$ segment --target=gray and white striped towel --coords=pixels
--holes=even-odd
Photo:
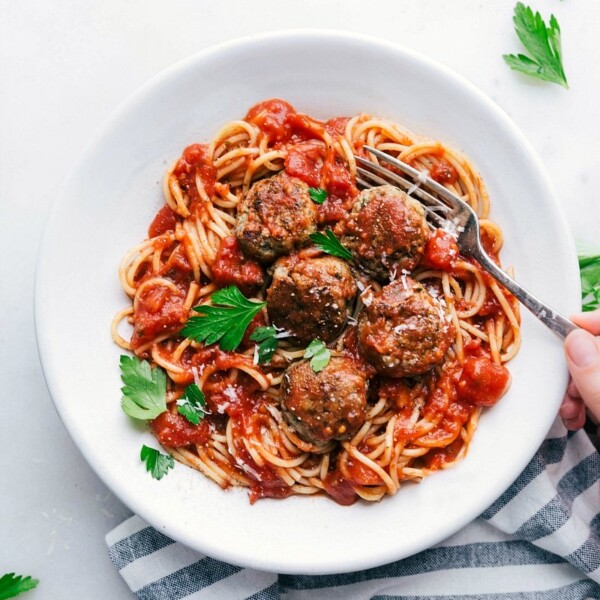
[[[412,557],[379,567],[353,573],[313,576],[276,574],[241,568],[203,556],[162,535],[135,515],[106,535],[111,559],[129,586],[140,600],[359,600],[475,599],[498,600],[518,599],[559,600],[600,599],[600,457],[585,432],[568,433],[558,419],[538,452],[512,486],[475,521],[447,540]]]

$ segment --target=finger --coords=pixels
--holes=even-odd
[[[574,398],[581,398],[581,395],[578,390],[571,377],[567,389],[567,395]]]
[[[596,335],[600,335],[600,310],[589,312],[582,312],[571,316],[572,321],[581,327],[592,333]]]
[[[585,417],[584,413],[581,414],[584,416],[580,416],[572,420],[563,420],[563,423],[568,431],[576,431],[582,428],[585,423]]]
[[[584,426],[586,420],[585,415],[585,411],[582,411],[582,413],[573,419],[563,419],[563,422],[566,428],[570,431],[576,431],[580,429]]]
[[[573,398],[566,394],[560,409],[559,414],[566,428],[570,430],[577,430],[584,426],[586,419],[586,410],[582,398]]]
[[[585,406],[581,398],[574,398],[567,394],[564,396],[559,412],[559,416],[564,420],[562,421],[578,419],[583,412],[585,415]]]
[[[596,418],[600,418],[600,341],[593,335],[580,329],[572,332],[567,336],[564,346],[568,365],[573,381],[587,407]]]

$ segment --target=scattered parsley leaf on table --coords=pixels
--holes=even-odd
[[[8,573],[0,577],[0,600],[6,600],[17,596],[38,586],[39,580],[33,579],[29,576],[16,575],[15,573]]]
[[[319,232],[310,234],[310,238],[323,252],[349,261],[353,259],[351,252],[340,242],[331,229],[326,229],[323,234]]]
[[[259,342],[257,350],[257,360],[258,364],[264,364],[270,361],[278,345],[277,332],[276,328],[272,326],[263,326],[261,327],[257,327],[250,336],[250,340]]]
[[[195,384],[190,384],[185,389],[181,397],[176,402],[179,414],[183,416],[192,424],[197,425],[204,418],[206,402],[204,394],[200,388]]]
[[[318,339],[314,339],[307,347],[303,355],[305,359],[310,359],[310,367],[317,373],[324,369],[329,363],[331,356],[329,350],[323,342]]]
[[[551,15],[548,28],[539,12],[533,13],[531,8],[520,2],[515,5],[513,20],[516,34],[532,57],[521,54],[502,55],[505,61],[511,69],[539,79],[558,84],[568,89],[568,85],[562,62],[561,35],[560,28],[555,16]]]
[[[143,445],[140,454],[140,458],[146,465],[146,470],[151,473],[152,477],[157,480],[159,480],[168,473],[168,470],[174,467],[174,460],[172,456],[168,454],[164,454],[153,448]]]
[[[579,255],[579,261],[582,289],[582,309],[585,313],[600,308],[600,255]]]
[[[148,361],[125,355],[121,355],[120,360],[121,378],[124,385],[121,389],[123,396],[121,402],[122,409],[126,414],[135,419],[146,420],[154,419],[160,414],[167,410],[166,401],[166,374],[160,367],[152,368]]]
[[[322,188],[318,188],[310,187],[308,190],[310,196],[312,200],[315,204],[320,205],[324,203],[328,196],[328,194],[326,190]]]
[[[205,304],[194,307],[194,311],[198,312],[201,316],[191,316],[180,333],[197,341],[202,341],[209,345],[219,341],[220,348],[226,351],[234,351],[242,341],[245,331],[252,320],[267,303],[249,300],[233,285],[215,292],[211,296],[212,305]]]

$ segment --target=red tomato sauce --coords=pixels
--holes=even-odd
[[[166,233],[169,231],[174,231],[177,223],[177,215],[167,204],[158,211],[149,228],[148,235],[151,238],[157,237]]]
[[[503,311],[502,307],[499,302],[495,294],[488,289],[486,292],[486,296],[484,302],[477,315],[479,317],[495,317],[500,315]]]
[[[256,261],[245,256],[240,249],[237,239],[233,236],[228,236],[222,240],[212,268],[213,281],[220,287],[226,287],[232,285],[236,286],[246,295],[253,295],[261,289],[265,282],[265,273],[263,267]]]
[[[451,271],[454,267],[459,256],[459,249],[455,238],[449,233],[440,229],[436,229],[430,236],[426,245],[423,261],[423,265],[435,269],[446,271]]]
[[[131,341],[131,345],[134,350],[158,336],[167,333],[172,333],[181,328],[187,319],[188,311],[184,304],[185,294],[176,293],[162,286],[154,286],[139,297],[135,313],[135,326]]]
[[[463,440],[458,438],[448,446],[441,448],[434,448],[425,456],[424,467],[431,470],[437,470],[442,469],[445,465],[450,464],[458,457],[459,453],[463,446]]]
[[[337,117],[329,120],[325,123],[325,129],[330,135],[335,136],[344,136],[347,124],[351,119],[348,117]]]
[[[332,497],[337,503],[343,506],[348,506],[353,504],[358,500],[358,496],[352,485],[337,469],[328,473],[323,482],[324,488],[328,495]]]
[[[325,159],[326,151],[325,145],[319,141],[307,141],[296,144],[289,148],[287,156],[285,160],[285,167],[288,175],[300,179],[311,187],[320,188],[322,181],[322,171]]]
[[[439,377],[432,373],[431,376],[431,389],[424,406],[421,412],[421,416],[429,421],[438,422],[442,419],[452,402],[456,399],[455,384],[457,368],[460,368],[456,364],[451,367],[446,368]]]
[[[250,480],[250,488],[249,497],[251,505],[261,498],[284,498],[290,496],[292,492],[290,488],[277,473],[274,467],[266,463],[262,466],[257,465],[245,448],[241,448],[238,454],[241,469]]]
[[[457,388],[458,397],[463,400],[475,406],[492,406],[497,403],[507,389],[510,382],[510,373],[504,366],[495,364],[484,354],[468,356],[464,364]]]
[[[141,285],[149,277],[157,275],[171,282],[175,288],[169,287],[161,283],[147,287],[138,296],[134,311],[134,329],[131,341],[131,346],[134,351],[159,335],[174,333],[180,330],[187,320],[188,316],[188,310],[184,304],[188,288],[192,278],[191,269],[182,246],[178,246],[171,254],[159,273],[143,276],[140,280]]]
[[[453,401],[447,408],[438,426],[431,432],[424,436],[420,437],[418,442],[420,446],[434,447],[445,446],[451,443],[457,439],[463,426],[467,421],[473,409],[467,405],[457,401]]]
[[[295,113],[294,108],[288,103],[279,99],[272,99],[255,104],[248,112],[245,118],[246,121],[255,125],[273,142],[284,142],[288,140],[291,135],[291,128],[287,122],[287,116]]]
[[[457,180],[458,174],[454,166],[453,166],[448,162],[446,160],[442,159],[433,166],[430,172],[430,177],[440,184],[454,184]]]
[[[374,367],[365,360],[358,349],[358,343],[357,328],[354,326],[349,326],[344,333],[344,351],[347,356],[353,360],[357,369],[363,373],[368,379],[378,374]]]
[[[174,167],[173,174],[176,178],[181,188],[190,200],[189,210],[192,212],[197,209],[201,215],[205,212],[201,203],[196,183],[196,178],[199,178],[206,193],[210,198],[215,194],[216,171],[211,158],[208,154],[208,146],[205,144],[192,144],[183,151],[182,155]]]
[[[162,445],[175,448],[188,446],[193,444],[204,445],[209,441],[211,432],[214,428],[210,421],[206,420],[201,420],[199,424],[195,425],[191,423],[183,416],[177,413],[173,413],[166,411],[152,421],[151,427],[158,440]]]
[[[349,479],[351,483],[362,486],[377,485],[382,485],[381,477],[374,472],[373,470],[363,463],[355,459],[350,458],[347,463]]]

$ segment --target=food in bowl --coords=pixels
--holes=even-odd
[[[326,494],[342,505],[394,495],[406,481],[419,481],[435,471],[449,467],[466,454],[483,407],[495,404],[510,386],[510,374],[504,365],[519,351],[520,335],[518,303],[473,261],[461,256],[453,233],[429,227],[423,207],[408,194],[388,185],[358,190],[354,154],[367,157],[366,144],[399,157],[465,199],[479,215],[483,244],[496,261],[503,241],[501,229],[488,219],[489,201],[483,182],[468,158],[439,142],[419,137],[396,122],[364,114],[321,121],[297,111],[284,100],[272,99],[253,105],[244,118],[224,124],[209,142],[189,145],[163,178],[165,202],[150,225],[147,238],[126,254],[120,269],[121,283],[131,302],[113,321],[113,339],[131,353],[143,377],[164,380],[164,401],[151,415],[151,429],[164,448],[179,461],[202,472],[222,487],[249,487],[251,503],[262,497],[284,498],[294,494]],[[123,320],[134,327],[129,340],[121,334]]]

